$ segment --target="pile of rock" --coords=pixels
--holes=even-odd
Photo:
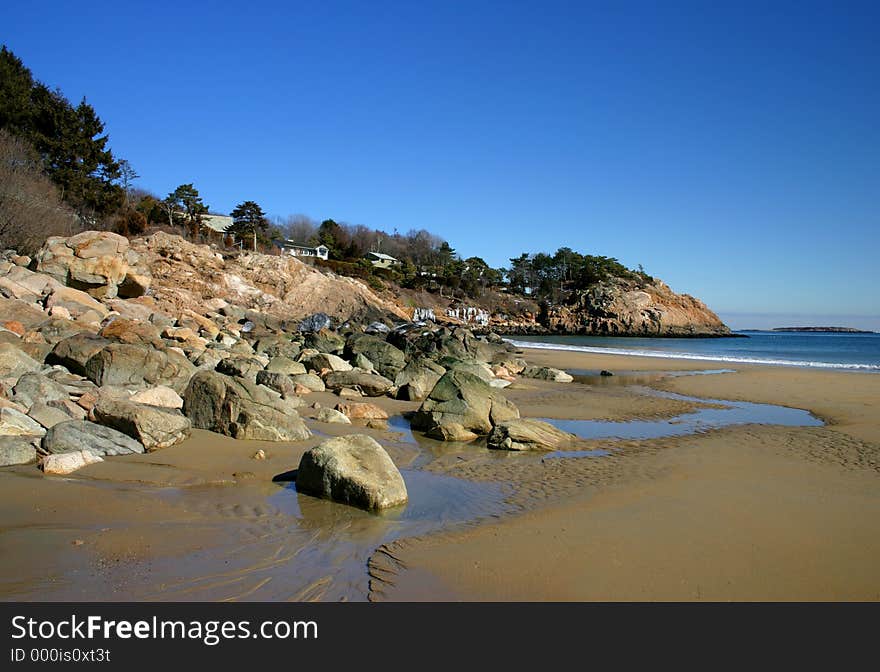
[[[66,473],[106,457],[164,449],[183,441],[195,427],[246,440],[301,441],[312,435],[298,413],[310,393],[331,390],[342,399],[335,409],[320,409],[317,420],[330,423],[381,421],[389,416],[379,407],[360,399],[383,396],[422,402],[412,426],[437,439],[463,441],[490,434],[519,417],[519,411],[498,392],[521,375],[564,381],[563,371],[530,368],[499,336],[478,337],[464,327],[450,329],[429,323],[408,323],[391,328],[400,314],[371,312],[359,325],[322,313],[307,315],[275,310],[287,306],[286,299],[266,300],[229,276],[230,262],[218,252],[168,236],[132,243],[114,233],[90,231],[68,238],[50,238],[33,260],[10,252],[0,255],[0,466],[40,461],[46,473]],[[190,284],[203,288],[223,273],[226,295],[185,303],[169,300],[168,277],[177,278],[183,264],[190,269]],[[267,283],[283,262],[252,257],[246,260],[250,280]],[[510,428],[498,444],[526,445]],[[273,312],[258,309],[261,302],[272,306]],[[361,444],[354,455],[367,455]]]

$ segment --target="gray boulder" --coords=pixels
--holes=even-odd
[[[184,401],[184,413],[192,422],[193,427],[209,430],[240,439],[280,441],[295,441],[307,439],[311,434],[296,411],[294,404],[275,396],[266,388],[243,379],[226,376],[215,372],[203,371],[193,376],[183,395]]]
[[[473,359],[460,359],[452,357],[442,357],[438,363],[447,370],[454,370],[467,372],[480,378],[487,382],[493,379],[494,375],[488,366]]]
[[[337,410],[325,407],[320,409],[316,415],[315,419],[320,422],[335,424],[351,424],[351,420],[344,414]]]
[[[67,399],[69,394],[63,385],[39,373],[30,372],[21,376],[13,389],[13,400],[29,408],[39,401],[44,402]]]
[[[331,325],[331,318],[325,313],[319,312],[308,317],[301,321],[298,326],[298,330],[305,333],[321,331],[323,329],[328,329]]]
[[[556,382],[573,382],[573,377],[562,370],[551,367],[528,366],[522,370],[521,375],[526,378],[545,380]]]
[[[412,429],[423,431],[429,436],[448,441],[450,433],[459,436],[464,435],[462,429],[477,435],[487,435],[497,423],[520,417],[518,409],[495,389],[478,377],[463,371],[449,371],[442,376],[411,420]]]
[[[282,356],[274,356],[264,369],[269,372],[293,375],[308,373],[305,367],[302,363],[294,361],[288,357]]]
[[[164,384],[180,394],[197,368],[185,356],[172,350],[160,351],[148,347],[125,344],[110,344],[96,353],[86,362],[84,375],[99,386],[110,385],[132,386],[140,388]]]
[[[353,367],[346,361],[340,357],[332,354],[323,353],[319,353],[306,357],[304,356],[301,361],[310,368],[320,372],[326,369],[333,372],[350,371]]]
[[[315,349],[323,353],[338,354],[342,354],[345,346],[345,339],[339,334],[328,329],[323,329],[317,332],[306,334],[304,342],[305,347]]]
[[[418,357],[408,362],[404,368],[394,379],[394,384],[398,389],[396,398],[411,401],[423,401],[446,371],[446,369],[432,360],[424,357]]]
[[[532,450],[557,450],[572,443],[576,437],[555,427],[549,423],[532,419],[513,419],[496,424],[487,439],[488,448],[517,451]]]
[[[110,340],[99,337],[89,333],[78,333],[57,342],[52,350],[46,357],[46,364],[57,364],[63,366],[73,373],[84,375],[86,363],[97,353],[112,343]]]
[[[70,415],[60,409],[43,402],[37,402],[28,410],[28,416],[35,420],[43,427],[47,429],[59,423],[71,419]]]
[[[135,402],[101,397],[92,411],[96,421],[104,426],[111,427],[139,441],[149,451],[165,448],[177,444],[190,436],[191,421],[177,409],[139,404]]]
[[[263,370],[263,363],[254,357],[245,355],[234,355],[221,360],[217,365],[216,370],[220,373],[227,375],[243,378],[252,381],[256,381],[256,377],[258,372]]]
[[[266,371],[259,371],[256,376],[256,384],[265,386],[281,395],[285,399],[296,398],[295,388],[295,384],[289,375],[283,373],[279,373]]]
[[[386,451],[372,438],[366,435],[357,434],[330,439],[307,451],[302,457],[297,471],[296,486],[298,491],[369,510],[378,510],[403,504],[407,501],[408,495],[403,478]]]
[[[314,392],[321,392],[325,391],[326,387],[322,379],[316,375],[312,374],[299,374],[289,376],[290,380],[296,385],[300,385]]]
[[[24,373],[39,371],[42,365],[22,350],[14,345],[7,343],[0,343],[0,379],[19,379]]]
[[[36,461],[37,457],[36,449],[31,440],[24,437],[10,436],[0,436],[0,467],[13,465],[26,464]]]
[[[45,452],[56,454],[83,451],[87,451],[99,455],[120,455],[145,453],[145,449],[142,444],[123,433],[111,428],[87,421],[72,420],[56,424],[47,430],[42,442],[42,447]]]
[[[363,334],[358,334],[351,337],[346,344],[345,351],[345,356],[351,359],[360,354],[369,359],[375,369],[382,375],[392,379],[403,369],[406,363],[406,358],[403,351],[379,337]]]
[[[345,388],[357,389],[367,396],[374,397],[384,395],[393,385],[392,381],[378,374],[354,370],[329,373],[323,380],[328,389],[335,391]]]

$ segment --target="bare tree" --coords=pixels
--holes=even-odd
[[[319,224],[311,218],[303,214],[288,215],[286,218],[276,218],[276,223],[285,238],[289,239],[298,244],[307,245],[316,237]]]
[[[43,172],[40,159],[30,145],[0,129],[0,247],[16,249],[20,254],[33,254],[51,235],[70,235],[77,227],[76,216],[70,208],[62,202],[57,188]]]

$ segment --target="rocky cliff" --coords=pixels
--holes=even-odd
[[[152,278],[150,293],[152,299],[167,312],[175,314],[182,309],[193,309],[210,301],[222,300],[232,304],[287,318],[301,318],[319,311],[339,321],[353,319],[365,321],[386,318],[409,319],[397,304],[379,297],[362,282],[354,279],[323,273],[291,256],[278,256],[247,252],[227,253],[205,245],[193,244],[175,235],[157,233],[150,236],[133,240],[130,246],[139,256]]]
[[[642,286],[630,280],[619,279],[600,283],[578,294],[567,304],[549,307],[543,323],[550,332],[618,336],[727,336],[731,334],[729,328],[701,301],[687,294],[677,294],[660,280]]]

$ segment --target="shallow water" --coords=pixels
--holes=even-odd
[[[757,424],[791,426],[822,426],[824,422],[805,410],[758,403],[707,399],[703,399],[645,388],[639,392],[676,400],[714,404],[723,408],[702,408],[664,420],[635,420],[620,422],[589,420],[571,420],[547,418],[542,419],[562,430],[586,439],[649,439],[687,435],[734,425]]]

